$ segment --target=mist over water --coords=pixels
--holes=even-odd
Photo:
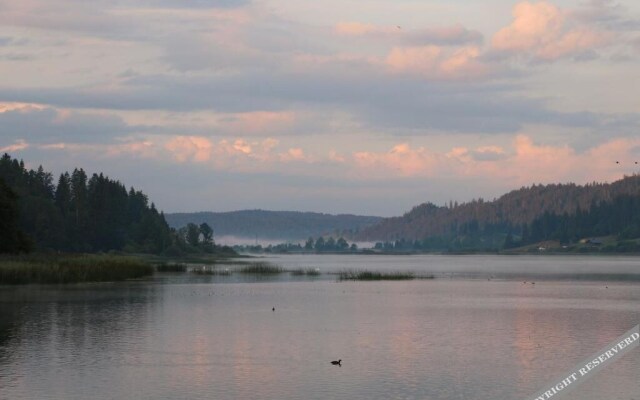
[[[0,399],[506,399],[526,398],[640,321],[640,285],[632,281],[598,279],[594,274],[604,271],[621,277],[638,273],[638,259],[601,257],[385,256],[324,255],[320,256],[279,256],[266,259],[287,268],[318,267],[324,274],[318,278],[290,278],[288,274],[266,280],[235,275],[234,281],[217,281],[231,277],[160,275],[144,282],[57,286],[0,287]],[[564,397],[568,399],[633,399],[640,391],[640,350],[634,350]],[[339,282],[328,273],[346,268],[390,271],[395,270],[438,273],[438,279],[395,282]],[[515,274],[536,272],[536,284],[524,284]],[[568,281],[568,273],[590,276],[590,280]],[[342,358],[342,367],[329,364]]]

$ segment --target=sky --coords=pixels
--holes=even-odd
[[[90,173],[101,172],[145,192],[164,212],[225,211],[254,208],[397,216],[426,201],[440,204],[477,198],[492,199],[513,189],[540,183],[612,181],[637,171],[640,158],[640,2],[599,0],[571,1],[367,0],[0,0],[0,151],[24,160],[28,167],[42,166],[56,174],[81,166]]]

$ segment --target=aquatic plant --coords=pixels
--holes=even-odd
[[[197,268],[192,271],[192,272],[198,275],[213,275],[228,276],[232,274],[232,271],[228,268],[220,269],[222,268]]]
[[[410,272],[385,272],[362,270],[345,270],[338,273],[339,280],[362,280],[366,281],[381,280],[410,280],[415,279],[415,275]]]
[[[285,272],[282,267],[265,262],[255,262],[257,263],[252,263],[241,268],[239,272],[243,273],[252,274],[277,274]]]
[[[48,284],[88,282],[119,281],[139,278],[153,274],[154,270],[153,266],[134,257],[107,255],[24,255],[22,256],[7,256],[0,258],[0,284],[26,284],[33,283]]]
[[[187,272],[188,268],[187,265],[179,263],[169,263],[167,264],[162,264],[156,265],[156,271],[159,272]]]
[[[290,274],[294,276],[305,276],[303,275],[310,276],[319,276],[321,271],[317,268],[309,268],[305,269],[299,268],[300,269],[289,270]]]

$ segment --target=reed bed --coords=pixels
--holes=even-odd
[[[383,272],[363,270],[345,270],[338,273],[339,280],[379,281],[384,280],[411,280],[415,279],[415,275],[410,272]]]
[[[319,269],[315,268],[311,268],[303,269],[302,268],[298,269],[290,270],[291,275],[296,276],[318,276],[321,274]]]
[[[28,256],[0,257],[0,284],[28,284],[32,283],[47,284],[56,284],[88,282],[120,281],[145,277],[153,274],[154,270],[152,265],[133,257],[106,255],[32,255]]]
[[[280,274],[286,271],[280,266],[264,262],[257,262],[245,266],[240,269],[239,272],[249,274]]]
[[[183,273],[188,271],[188,269],[187,265],[179,263],[168,263],[166,264],[160,264],[156,265],[156,271],[159,272],[176,272]]]
[[[223,276],[230,276],[233,272],[227,268],[223,269],[217,268],[197,268],[192,271],[192,272],[197,275]]]

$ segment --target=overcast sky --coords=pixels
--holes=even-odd
[[[640,2],[607,0],[535,2],[447,0],[0,0],[0,151],[25,160],[31,168],[40,164],[57,173],[79,166],[91,173],[99,171],[147,193],[164,212],[209,210],[222,211],[253,208],[396,216],[423,202],[467,201],[475,197],[491,198],[532,183],[611,181],[638,170],[635,161],[640,161]]]

